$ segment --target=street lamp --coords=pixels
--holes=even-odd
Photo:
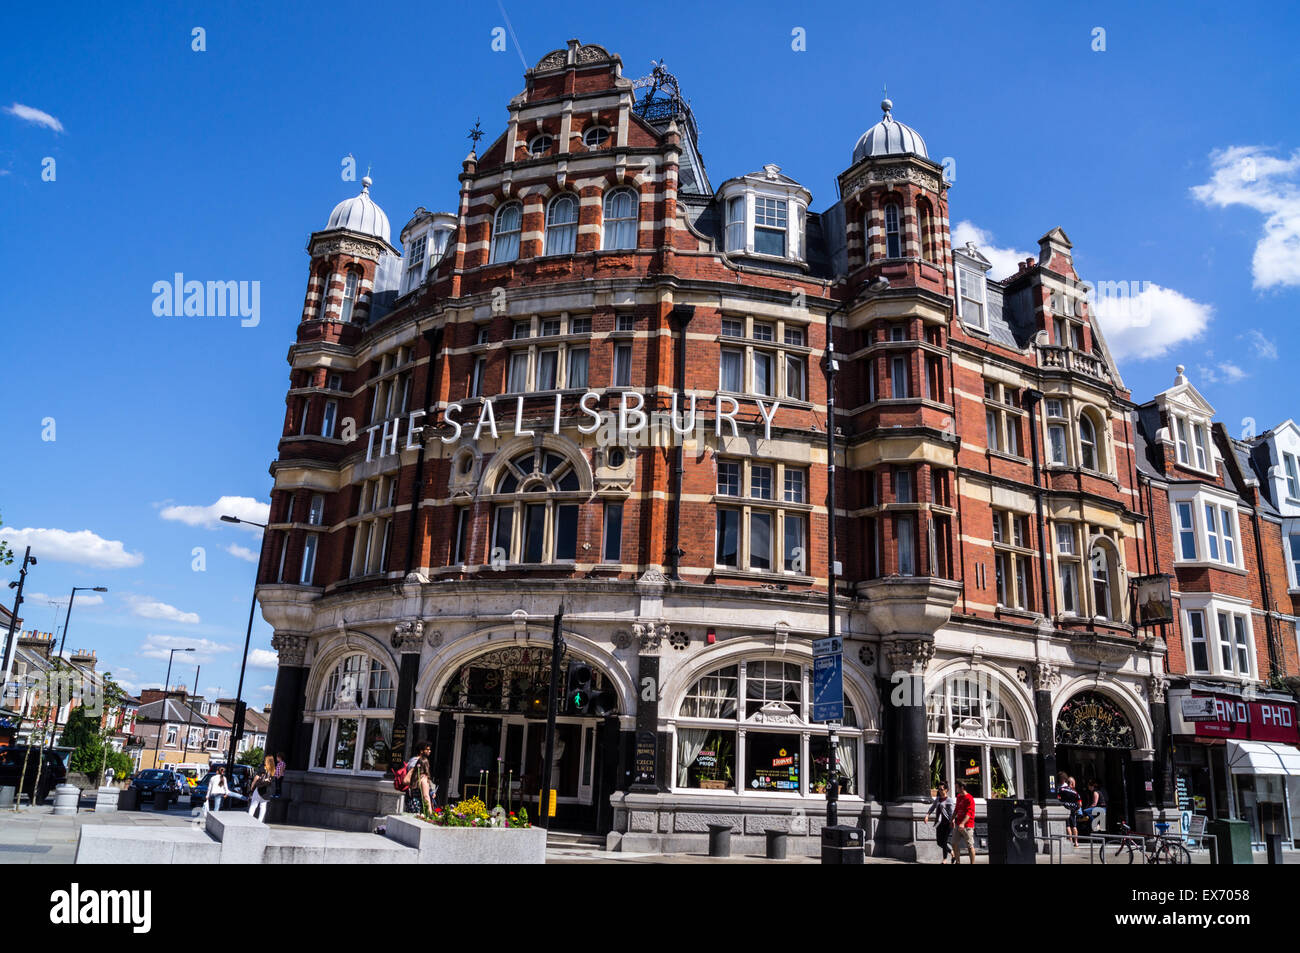
[[[232,727],[226,764],[228,773],[235,765],[235,753],[238,737],[242,733],[243,721],[243,709],[242,692],[251,640],[251,632],[256,606],[257,576],[260,572],[267,533],[267,525],[229,515],[221,515],[221,521],[238,524],[243,523],[261,528],[262,534],[246,633],[246,638],[236,693]]]
[[[170,673],[174,656],[178,652],[195,652],[194,647],[170,649],[169,660],[164,688],[164,696],[162,700],[162,716],[159,723],[155,748],[155,769],[158,765],[158,758],[162,735],[165,727],[167,709],[166,702],[168,698],[170,681]]]
[[[28,567],[37,565],[37,558],[32,556],[28,545],[25,552],[18,581],[9,583],[9,588],[16,588],[17,591],[4,649],[3,682],[0,682],[0,703],[6,693],[13,660],[16,654],[13,648],[14,635],[20,607],[23,601],[22,591]]]
[[[63,633],[58,654],[61,658],[66,644],[66,638],[71,611],[76,591],[108,592],[107,587],[98,586],[96,587],[73,587],[71,591],[69,604],[63,629]]]

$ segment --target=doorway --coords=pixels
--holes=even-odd
[[[1118,820],[1123,819],[1132,827],[1135,822],[1132,807],[1134,801],[1129,790],[1129,755],[1127,751],[1076,746],[1058,746],[1056,751],[1058,771],[1063,771],[1076,780],[1079,793],[1084,805],[1089,804],[1088,781],[1096,780],[1102,792],[1106,807],[1106,830],[1112,833],[1118,831]]]

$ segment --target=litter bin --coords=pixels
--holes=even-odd
[[[834,865],[864,865],[865,833],[863,829],[845,825],[827,826],[822,829],[821,852],[822,863]]]
[[[987,802],[988,846],[988,863],[993,864],[1036,864],[1035,840],[1033,834],[1033,802],[1028,800],[1010,799],[991,799]]]
[[[731,840],[732,824],[709,824],[709,857],[731,857]]]
[[[1251,848],[1251,825],[1246,821],[1221,818],[1208,821],[1205,832],[1215,837],[1214,843],[1217,853],[1215,864],[1253,864],[1253,858]]]
[[[788,845],[788,832],[780,830],[766,830],[766,859],[787,859]]]

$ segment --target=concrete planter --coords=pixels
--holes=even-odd
[[[405,846],[418,849],[420,864],[545,864],[546,830],[538,827],[520,829],[443,827],[433,825],[410,816],[390,815],[385,819],[385,833],[387,837]]]

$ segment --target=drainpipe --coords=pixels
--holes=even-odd
[[[416,534],[418,523],[418,514],[423,484],[424,467],[426,452],[426,442],[422,440],[419,446],[412,493],[405,574],[410,574],[414,569]],[[436,361],[439,372],[442,366],[439,357],[444,330],[440,327],[425,331],[423,336],[429,348],[429,358],[423,406],[426,412],[432,401]]]
[[[671,494],[672,516],[671,520],[672,536],[668,556],[670,579],[679,580],[680,561],[685,552],[680,545],[681,499],[684,470],[684,435],[675,439]],[[670,316],[677,323],[680,335],[676,356],[676,386],[678,393],[678,407],[684,415],[686,402],[686,373],[687,327],[694,316],[695,306],[678,304],[673,307]]]

